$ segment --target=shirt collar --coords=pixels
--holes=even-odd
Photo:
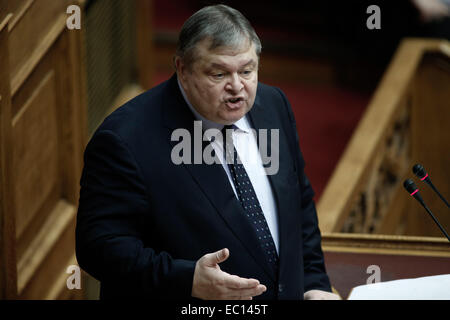
[[[205,130],[213,128],[220,130],[225,126],[223,125],[207,119],[198,113],[197,111],[192,105],[188,99],[186,94],[177,76],[177,82],[183,97],[188,106],[194,115],[196,119],[202,121],[202,126],[204,130]],[[251,128],[246,115],[240,119],[233,124],[240,130],[246,133],[248,133],[249,132]]]

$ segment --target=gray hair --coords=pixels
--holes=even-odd
[[[194,61],[195,47],[197,43],[207,38],[211,40],[210,50],[223,46],[238,48],[245,42],[249,40],[254,44],[257,56],[260,56],[262,46],[259,38],[248,20],[237,10],[225,5],[218,5],[208,6],[201,9],[192,15],[184,24],[180,32],[177,45],[176,55],[182,58],[185,64],[189,66]]]

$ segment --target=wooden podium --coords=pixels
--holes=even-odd
[[[444,196],[450,197],[450,43],[444,40],[405,39],[398,49],[317,205],[327,269],[334,288],[338,291],[342,298],[346,298],[353,287],[365,284],[371,275],[367,268],[372,265],[380,267],[381,281],[420,277],[450,273],[450,244],[422,207],[403,188],[403,181],[408,178],[415,180],[425,201],[447,231],[450,230],[450,211],[430,188],[413,175],[411,168],[416,163],[421,163],[427,170],[435,184]]]
[[[430,237],[397,236],[356,234],[330,233],[323,235],[322,242],[328,275],[333,286],[343,299],[347,298],[353,287],[374,282],[370,278],[375,272],[371,266],[379,269],[380,282],[437,275],[450,273],[450,245],[447,239]]]

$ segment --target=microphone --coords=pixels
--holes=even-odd
[[[446,199],[444,198],[433,184],[428,174],[425,170],[423,166],[421,164],[417,164],[413,166],[412,170],[415,175],[430,186],[441,199],[450,209],[450,206]]]
[[[413,180],[409,179],[408,179],[404,181],[403,185],[404,187],[410,194],[412,196],[422,205],[429,214],[440,229],[441,231],[449,241],[450,243],[450,238],[449,236],[431,211],[427,206],[423,200],[420,194],[418,189]]]

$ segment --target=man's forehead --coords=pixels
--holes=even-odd
[[[253,43],[243,45],[237,48],[229,46],[223,46],[212,49],[209,49],[209,43],[200,43],[197,47],[197,58],[205,64],[212,65],[227,65],[231,63],[236,64],[243,66],[251,64],[257,64],[257,58],[255,46],[254,47]]]
[[[233,43],[220,45],[214,44],[214,40],[210,37],[207,37],[197,43],[196,47],[213,53],[216,52],[220,52],[225,53],[230,55],[237,54],[241,52],[244,52],[248,50],[252,47],[254,47],[253,43],[248,37],[244,37],[237,38]]]

